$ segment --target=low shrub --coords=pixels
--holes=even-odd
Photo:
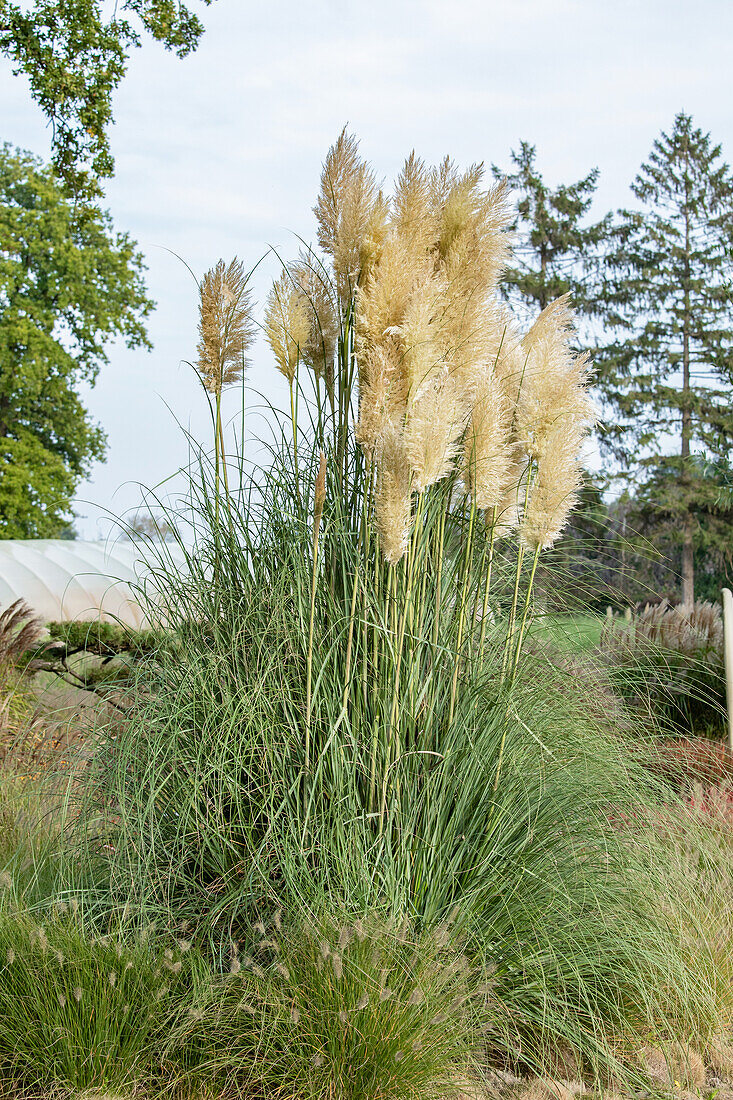
[[[656,605],[648,605],[628,621],[606,621],[601,640],[601,647],[608,657],[617,689],[639,709],[672,731],[720,738],[724,733],[725,685],[722,612],[719,605],[698,601],[691,607],[670,605],[663,601]]]

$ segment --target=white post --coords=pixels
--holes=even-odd
[[[726,680],[727,688],[728,734],[728,742],[729,748],[733,753],[733,594],[729,588],[723,588],[724,639]]]

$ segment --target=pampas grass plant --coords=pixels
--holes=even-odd
[[[321,254],[309,248],[279,276],[265,323],[278,367],[291,384],[291,415],[275,421],[275,442],[248,489],[222,509],[220,469],[199,447],[189,483],[190,537],[178,535],[181,567],[165,543],[151,548],[150,616],[165,626],[165,642],[139,663],[136,698],[125,724],[88,768],[87,805],[68,834],[60,887],[82,895],[89,921],[119,923],[130,911],[163,927],[184,921],[216,974],[207,993],[184,1009],[170,1040],[181,1077],[311,1099],[341,1094],[350,1100],[423,1095],[477,1054],[515,1069],[545,1071],[567,1050],[588,1080],[641,1079],[634,1052],[643,1041],[679,1037],[703,1043],[719,1029],[723,1007],[705,949],[691,954],[684,930],[694,920],[673,867],[649,857],[639,837],[673,797],[646,767],[636,725],[623,707],[596,707],[600,672],[570,675],[547,651],[526,647],[538,558],[562,531],[577,491],[583,437],[592,419],[586,360],[571,350],[568,302],[555,303],[522,335],[496,295],[507,252],[508,199],[503,185],[483,190],[480,167],[461,172],[448,160],[431,169],[410,155],[388,199],[345,131],[326,158],[315,211]],[[446,958],[467,958],[458,995],[481,1009],[469,1018],[440,1006],[440,979],[417,979],[437,961],[427,946],[440,934]],[[377,997],[382,971],[356,935],[339,946],[333,923],[378,927],[395,1000]],[[289,933],[270,930],[262,913],[286,913]],[[417,984],[426,1002],[410,999]]]

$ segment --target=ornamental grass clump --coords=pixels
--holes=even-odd
[[[447,929],[420,935],[406,920],[399,926],[375,914],[359,919],[310,918],[297,925],[274,928],[268,920],[265,935],[256,935],[249,956],[236,951],[234,964],[183,1011],[171,1031],[167,1057],[180,1065],[186,1081],[243,1094],[296,1096],[317,1099],[338,1095],[345,1098],[380,1097],[386,1100],[446,1095],[459,1073],[465,1077],[471,1053],[479,1054],[481,1029],[491,997],[491,985],[480,980],[469,960],[452,941]]]
[[[600,644],[619,678],[622,688],[634,704],[644,711],[652,712],[665,724],[668,732],[723,737],[725,722],[725,686],[723,624],[721,605],[699,600],[691,606],[673,606],[664,600],[655,605],[647,605],[632,616],[629,623],[606,622]]]
[[[702,1041],[718,1029],[722,1008],[704,947],[693,957],[681,932],[688,918],[674,869],[650,859],[638,837],[672,797],[646,766],[638,729],[624,706],[597,706],[599,673],[570,675],[547,648],[527,647],[537,561],[563,528],[579,484],[583,439],[592,418],[586,360],[572,350],[568,302],[554,303],[522,334],[496,293],[507,251],[508,199],[502,186],[483,189],[480,168],[461,172],[448,161],[431,169],[412,154],[387,198],[351,137],[343,133],[326,159],[316,211],[319,244],[278,274],[268,320],[277,367],[292,383],[292,414],[246,491],[230,497],[202,448],[190,481],[191,542],[180,540],[182,569],[163,544],[150,564],[157,605],[148,613],[164,623],[172,641],[139,664],[137,699],[109,751],[89,767],[89,804],[79,820],[65,873],[73,886],[84,850],[95,880],[83,886],[92,912],[121,914],[130,905],[163,925],[187,920],[224,979],[199,1011],[220,1022],[224,1038],[211,1064],[270,1036],[280,1092],[326,1097],[345,1081],[344,1096],[377,1100],[392,1088],[376,1071],[388,1028],[404,1019],[393,1004],[372,1000],[372,972],[345,951],[319,958],[303,931],[307,921],[356,923],[380,915],[385,927],[407,926],[416,945],[450,922],[450,948],[467,957],[467,992],[492,987],[480,1018],[478,1046],[495,1062],[545,1072],[567,1048],[589,1079],[630,1078],[639,1042],[676,1036]],[[262,913],[284,910],[293,929],[292,963],[249,945]],[[352,998],[327,1000],[347,976],[369,1000],[368,1030],[355,1031]],[[313,994],[313,1020],[298,1003],[295,1031],[279,962]],[[266,1020],[231,1007],[256,993],[254,978],[265,988]],[[397,1074],[407,1048],[401,1036],[385,1065]],[[453,1061],[455,1021],[440,1038]],[[328,1037],[330,1062],[312,1064]],[[475,1051],[474,1038],[461,1039],[467,1064]],[[354,1078],[353,1051],[368,1075]]]
[[[4,1084],[13,1084],[21,1095],[29,1090],[96,1088],[133,1089],[159,1075],[160,1055],[170,1022],[191,983],[191,966],[178,947],[174,951],[115,935],[102,935],[83,924],[76,899],[60,902],[42,915],[6,911],[0,912],[0,1077]]]

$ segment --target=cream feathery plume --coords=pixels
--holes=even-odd
[[[418,397],[410,403],[405,426],[405,451],[410,470],[411,486],[414,491],[420,492],[449,475],[461,450],[461,440],[470,412],[470,405],[465,388],[455,377],[447,375],[442,379],[434,378],[429,386],[423,387]]]
[[[588,355],[577,355],[570,346],[573,330],[573,317],[567,295],[545,307],[520,344],[526,363],[517,405],[516,429],[518,437],[535,460],[541,460],[546,448],[562,424],[568,431],[575,426],[585,431],[595,421],[595,409],[587,389],[589,374]]]
[[[244,357],[253,340],[255,331],[250,291],[247,286],[249,277],[242,263],[236,257],[228,266],[221,260],[203,276],[200,287],[198,359],[196,365],[206,389],[215,394],[220,394],[223,388],[239,381],[244,368]]]
[[[411,246],[411,242],[391,231],[384,244],[379,261],[369,272],[359,289],[356,320],[357,336],[361,351],[382,344],[391,337],[399,337],[399,332],[415,285],[425,280],[429,273],[429,261]]]
[[[437,247],[446,288],[443,325],[448,352],[455,369],[460,371],[468,384],[475,384],[491,354],[496,310],[496,288],[507,257],[510,214],[505,185],[499,184],[487,191],[481,190],[482,168],[475,167],[458,177],[453,170],[447,173],[442,185],[445,189],[440,218],[440,236]]]
[[[476,506],[480,509],[493,509],[501,504],[509,487],[508,482],[514,467],[514,447],[511,436],[513,417],[513,409],[492,363],[485,371],[477,389],[464,443],[465,475],[467,487]]]
[[[333,259],[338,291],[342,300],[351,296],[358,285],[363,268],[373,263],[378,257],[386,232],[388,205],[377,186],[374,174],[368,164],[359,156],[357,140],[344,129],[329,151],[322,170],[319,197],[314,210],[318,225],[318,242]]]
[[[302,291],[295,285],[289,273],[284,269],[281,276],[273,285],[269,293],[266,305],[264,331],[275,357],[277,369],[292,383],[295,377],[298,361],[311,336],[311,328],[307,301]]]
[[[330,147],[322,168],[319,195],[316,205],[313,209],[318,225],[318,241],[323,250],[333,257],[337,248],[340,225],[341,199],[345,191],[352,186],[360,171],[361,161],[358,151],[358,142],[354,136],[348,134],[345,126],[335,144]]]
[[[530,550],[543,550],[551,548],[560,535],[577,500],[578,491],[582,483],[582,469],[579,459],[583,436],[582,431],[578,426],[564,426],[558,428],[546,439],[542,456],[537,465],[537,471],[530,487],[526,506],[520,529],[520,535],[523,545]]]
[[[494,514],[494,535],[496,539],[505,538],[512,534],[519,526],[526,497],[526,481],[528,469],[528,459],[522,447],[515,444],[511,450],[503,491]]]
[[[442,196],[440,215],[439,240],[439,248],[441,255],[445,257],[456,240],[471,227],[480,208],[481,197],[480,186],[483,175],[482,165],[473,165],[461,176],[454,169],[450,174],[451,181]]]
[[[405,412],[407,396],[404,376],[398,352],[392,342],[375,347],[362,359],[360,373],[359,417],[356,429],[356,438],[369,460],[373,457],[385,427]]]
[[[392,200],[391,226],[398,235],[411,242],[412,246],[427,251],[433,246],[437,233],[438,225],[434,204],[431,200],[431,183],[429,174],[424,163],[413,150],[407,159],[397,179]]]
[[[377,489],[375,499],[375,514],[380,544],[385,560],[394,566],[407,552],[411,521],[411,495],[409,463],[406,456],[402,429],[391,421],[383,425],[379,440]]]
[[[318,377],[325,377],[327,384],[332,386],[334,358],[338,339],[338,325],[335,292],[326,272],[312,253],[302,253],[298,261],[291,265],[290,270],[293,280],[307,302],[310,322],[309,338],[301,348],[301,354],[304,361]]]
[[[418,401],[423,390],[434,386],[436,379],[445,379],[448,374],[444,346],[444,336],[442,323],[444,287],[440,274],[429,272],[419,284],[415,285],[405,305],[402,322],[393,331],[399,342],[408,400]]]

